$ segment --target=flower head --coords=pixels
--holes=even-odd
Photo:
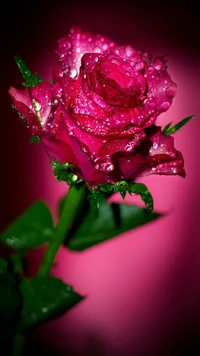
[[[44,82],[23,90],[17,90],[10,87],[9,93],[12,98],[14,106],[27,121],[33,135],[39,136],[50,159],[73,166],[73,171],[79,179],[83,179],[91,187],[109,183],[115,184],[123,180],[128,181],[134,181],[140,176],[151,174],[161,174],[185,176],[183,157],[174,147],[174,139],[162,131],[160,127],[155,126],[155,122],[158,116],[169,109],[176,92],[176,85],[172,80],[167,70],[166,57],[158,57],[154,59],[149,55],[136,50],[131,45],[119,46],[112,41],[100,35],[83,31],[78,27],[73,27],[68,35],[58,40],[57,61],[52,70],[53,84]]]

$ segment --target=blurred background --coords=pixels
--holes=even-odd
[[[152,223],[80,253],[73,253],[61,248],[52,273],[88,297],[62,317],[39,328],[32,333],[32,352],[60,355],[99,355],[103,356],[144,355],[200,355],[200,242],[199,206],[200,188],[199,180],[200,124],[200,73],[199,18],[197,6],[190,2],[179,5],[177,1],[163,3],[152,1],[89,1],[57,1],[49,3],[44,1],[21,1],[5,4],[5,9],[1,11],[1,97],[1,175],[0,179],[1,209],[1,218],[0,225],[1,231],[37,198],[47,201],[55,215],[59,198],[65,193],[67,188],[65,184],[56,182],[48,159],[39,144],[29,144],[30,133],[11,110],[11,101],[7,93],[10,86],[20,88],[22,80],[12,56],[16,54],[23,58],[33,72],[38,71],[44,80],[51,80],[51,68],[57,58],[53,53],[57,46],[56,40],[68,33],[72,25],[77,24],[87,30],[96,32],[112,39],[120,45],[130,44],[138,50],[158,55],[168,54],[168,70],[173,79],[178,85],[178,92],[169,111],[161,115],[157,123],[162,126],[171,121],[176,123],[185,117],[193,114],[197,116],[180,131],[175,134],[175,147],[182,152],[185,160],[186,178],[174,177],[151,176],[142,180],[149,188],[154,196],[155,210],[164,213],[164,217]],[[33,273],[37,265],[41,254],[35,250],[29,257],[29,265]],[[142,204],[133,197],[127,198],[128,202]]]

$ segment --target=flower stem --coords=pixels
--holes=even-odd
[[[41,264],[37,274],[39,276],[43,276],[48,275],[51,269],[53,261],[61,245],[64,241],[69,230],[75,218],[82,206],[85,201],[86,197],[86,193],[87,191],[85,186],[72,185],[69,189],[67,195],[65,199],[63,208],[61,216],[59,221],[56,227],[53,235],[45,254],[42,264]]]
[[[12,351],[12,356],[21,356],[23,354],[24,344],[24,337],[23,333],[19,332],[17,332],[14,338],[14,343]]]

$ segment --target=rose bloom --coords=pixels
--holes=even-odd
[[[176,93],[176,86],[167,71],[166,61],[165,57],[158,57],[153,60],[150,55],[137,51],[129,45],[123,46],[118,46],[110,40],[97,34],[83,31],[78,27],[72,27],[68,36],[61,38],[58,42],[58,48],[56,52],[58,59],[52,70],[53,76],[53,84],[46,82],[41,83],[32,88],[27,88],[20,90],[11,87],[9,91],[15,108],[26,121],[34,136],[38,136],[51,160],[56,160],[62,163],[70,163],[74,165],[74,173],[80,178],[88,182],[91,187],[108,182],[115,183],[121,180],[134,180],[138,177],[150,174],[174,175],[185,176],[183,157],[174,147],[174,138],[164,134],[159,127],[154,125],[158,115],[168,110]]]

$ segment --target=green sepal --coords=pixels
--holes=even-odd
[[[119,182],[114,184],[108,183],[99,185],[90,189],[89,198],[90,203],[95,216],[97,217],[98,216],[99,204],[99,200],[105,196],[117,192],[119,192],[124,200],[125,197],[127,192],[131,195],[134,194],[140,195],[146,206],[148,211],[151,212],[153,211],[153,199],[151,194],[145,184],[141,183],[137,183],[122,181]]]
[[[76,184],[82,182],[82,179],[79,179],[77,175],[73,173],[74,166],[71,164],[65,163],[63,164],[55,160],[53,160],[52,164],[52,168],[54,172],[54,174],[56,178],[59,182],[64,181],[69,185]]]
[[[40,143],[41,141],[41,139],[37,136],[32,136],[30,139],[30,143]]]
[[[134,194],[140,195],[146,206],[148,211],[151,212],[153,211],[153,198],[150,192],[146,186],[145,184],[141,183],[129,183],[128,189],[127,189],[130,195],[133,193]]]
[[[20,57],[15,55],[14,58],[15,61],[18,66],[20,71],[22,75],[25,80],[25,82],[21,84],[23,84],[23,86],[28,87],[33,87],[43,82],[42,81],[42,80],[38,73],[35,73],[35,75],[32,75],[31,71],[28,68],[26,64]]]
[[[100,204],[100,200],[104,197],[104,194],[100,191],[93,188],[89,191],[88,198],[92,212],[93,212],[94,217],[98,217],[99,213]]]
[[[170,135],[177,131],[181,128],[191,120],[195,117],[195,115],[191,115],[191,116],[185,118],[178,123],[172,127],[170,127],[172,123],[172,122],[169,123],[164,127],[163,132],[164,134],[169,135]]]

